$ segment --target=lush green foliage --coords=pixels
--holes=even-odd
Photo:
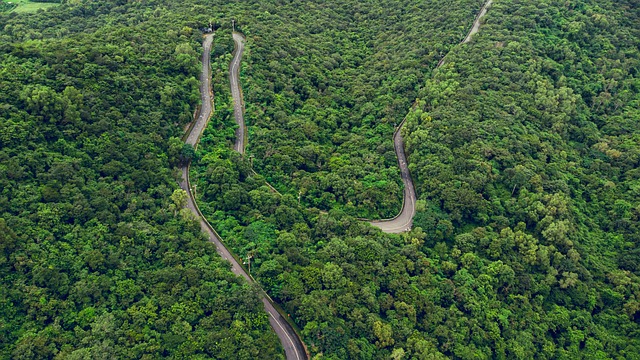
[[[204,211],[231,247],[244,259],[251,257],[251,272],[296,320],[312,352],[328,359],[531,358],[638,358],[640,350],[639,128],[639,11],[632,1],[496,1],[480,33],[469,44],[457,46],[481,5],[479,1],[256,1],[238,2],[87,2],[25,17],[0,14],[0,282],[0,358],[148,358],[167,357],[274,358],[282,354],[253,290],[238,280],[218,258],[188,213],[180,210],[184,194],[177,192],[172,167],[194,158],[192,176]],[[420,201],[414,231],[401,235],[383,234],[352,216],[391,216],[400,206],[400,184],[391,142],[392,125],[400,121],[417,95],[422,99],[406,125],[406,143]],[[213,69],[216,112],[196,154],[178,139],[198,100],[197,85],[199,34],[193,30],[213,20],[224,26],[216,34]],[[231,46],[228,23],[233,16],[249,39],[242,76],[250,131],[247,159],[230,150],[234,131],[227,77]],[[451,49],[444,66],[433,72],[436,62]],[[265,176],[285,195],[277,195],[266,186]]]
[[[444,66],[431,73],[439,57],[412,57],[417,84],[392,90],[405,112],[416,93],[422,100],[410,114],[405,133],[409,159],[420,198],[414,231],[401,235],[386,235],[353,218],[353,214],[374,214],[373,208],[358,210],[358,177],[350,177],[354,168],[366,178],[373,166],[339,161],[339,156],[306,158],[302,149],[325,143],[328,152],[349,154],[351,162],[367,159],[367,142],[359,142],[364,129],[382,127],[372,142],[384,150],[385,162],[374,166],[392,166],[391,122],[403,117],[399,109],[391,114],[361,112],[366,103],[387,91],[380,86],[357,88],[376,75],[394,79],[403,73],[399,59],[408,51],[432,51],[402,40],[424,35],[416,24],[428,23],[438,33],[427,44],[436,49],[448,49],[452,40],[461,38],[468,22],[454,23],[469,9],[448,11],[440,17],[413,12],[399,32],[375,24],[385,20],[373,17],[366,30],[357,30],[363,13],[401,14],[400,4],[369,2],[366,9],[338,0],[330,10],[308,1],[301,10],[280,2],[274,10],[264,1],[256,14],[246,9],[244,30],[249,39],[243,82],[250,127],[249,148],[259,175],[252,175],[250,157],[243,159],[229,149],[234,133],[224,71],[230,57],[218,58],[221,110],[205,134],[194,173],[205,212],[231,246],[244,258],[251,256],[254,276],[292,313],[312,351],[326,358],[474,358],[640,358],[639,197],[639,43],[640,15],[631,2],[584,1],[496,1],[480,33],[468,44],[454,47]],[[325,192],[340,194],[340,186],[325,189],[312,183],[313,177],[343,180],[354,195],[325,199]],[[326,142],[320,137],[344,134],[331,121],[334,110],[354,148]],[[368,60],[381,52],[394,62],[374,75],[371,64],[383,65],[382,59]],[[286,194],[275,195],[265,184],[263,175]],[[335,42],[336,52],[323,48],[325,41]],[[325,214],[308,205],[334,209]],[[339,92],[337,79],[350,91]]]
[[[9,2],[5,2],[4,0],[2,1],[0,1],[0,13],[9,11],[15,8],[17,6],[14,4]]]
[[[198,100],[199,51],[202,37],[193,29],[205,20],[194,21],[194,14],[207,14],[207,7],[187,8],[101,1],[62,7],[27,17],[10,14],[0,18],[0,133],[0,359],[102,359],[211,358],[246,359],[282,357],[282,350],[254,289],[231,273],[228,263],[221,260],[187,210],[179,211],[183,204],[171,166],[180,162],[182,143],[178,139]]]
[[[249,39],[243,80],[249,130],[248,152],[255,155],[254,167],[279,190],[300,197],[303,204],[324,209],[341,208],[351,215],[373,218],[391,217],[399,212],[401,204],[401,185],[397,162],[390,139],[395,125],[400,122],[417,94],[416,90],[450,46],[460,41],[482,2],[477,0],[447,2],[403,1],[367,2],[347,0],[332,2],[330,6],[321,2],[286,3],[279,6],[262,2],[256,10],[239,18]]]

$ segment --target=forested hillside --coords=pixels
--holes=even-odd
[[[329,9],[307,2],[300,16],[286,16],[303,6],[282,4],[280,9],[258,14],[242,28],[248,41],[243,82],[249,125],[249,157],[243,159],[232,151],[233,126],[226,73],[229,55],[217,57],[217,111],[199,149],[197,166],[192,169],[203,209],[225,239],[244,259],[251,257],[254,276],[292,313],[313,353],[326,358],[396,359],[461,358],[640,358],[638,218],[640,214],[637,189],[639,159],[638,56],[640,14],[631,2],[524,2],[495,1],[478,35],[468,44],[454,46],[464,35],[481,4],[446,3],[450,11],[431,13],[441,3],[419,2],[429,12],[402,12],[412,5],[370,1],[365,10],[355,3]],[[368,157],[366,143],[382,146],[383,167],[392,165],[391,124],[404,116],[416,94],[420,99],[404,130],[411,169],[420,198],[414,231],[399,236],[383,234],[350,216],[376,213],[369,203],[356,200],[361,182],[348,171],[361,172],[365,178],[379,177],[384,171],[368,174],[375,161],[353,164]],[[338,141],[324,147],[350,156],[331,155],[324,169],[322,157],[307,158],[325,131],[335,142],[343,128],[354,147]],[[406,112],[363,112],[370,104],[382,104],[381,98],[401,103]],[[357,87],[383,76],[411,86],[394,89],[388,98],[382,85]],[[309,191],[333,178],[355,197],[331,197],[340,193],[341,186]],[[396,29],[372,14],[404,14]],[[327,37],[339,51],[318,51]],[[265,177],[286,195],[276,195],[264,183]],[[327,85],[337,77],[348,91]],[[402,74],[410,68],[418,80],[415,84]],[[443,66],[434,71],[437,61],[451,48]],[[406,55],[414,63],[404,69],[401,59]],[[358,133],[371,125],[379,129],[371,133]],[[366,54],[360,58],[347,58],[347,54]],[[251,161],[260,175],[251,173]]]
[[[201,235],[199,224],[179,209],[180,198],[172,195],[177,183],[171,167],[179,161],[179,149],[168,147],[170,136],[182,136],[183,125],[190,120],[198,98],[199,55],[202,39],[197,28],[216,12],[207,6],[176,8],[169,3],[150,4],[101,1],[83,3],[29,16],[0,15],[0,359],[112,359],[205,358],[249,359],[282,357],[282,350],[254,289],[231,273],[228,263],[221,260],[210,243]]]
[[[400,211],[402,193],[397,161],[390,141],[395,125],[399,124],[417,94],[417,89],[447,50],[462,39],[482,4],[482,0],[436,1],[360,1],[344,0],[325,4],[321,2],[294,2],[277,8],[263,3],[254,15],[256,19],[242,28],[248,32],[249,51],[246,58],[245,96],[249,129],[248,151],[255,155],[253,166],[279,190],[300,197],[302,204],[322,209],[341,208],[351,215],[373,218],[391,217]],[[248,15],[239,20],[253,18]]]
[[[191,178],[202,212],[242,259],[251,261],[251,273],[296,322],[313,356],[319,359],[577,359],[640,359],[640,125],[640,11],[634,0],[495,0],[479,32],[469,44],[459,45],[483,2],[474,0],[422,1],[342,0],[320,1],[255,0],[247,1],[80,1],[28,16],[0,14],[0,359],[279,358],[283,353],[253,288],[234,276],[204,238],[177,192],[177,165],[193,156]],[[356,218],[393,216],[401,205],[401,184],[391,139],[393,127],[408,115],[403,134],[419,201],[413,231],[399,235],[385,234]],[[217,23],[212,63],[216,111],[196,153],[182,145],[183,130],[197,106],[201,25]],[[234,126],[227,74],[232,49],[230,19],[236,19],[248,42],[241,75],[249,129],[247,158],[232,151]],[[265,184],[266,179],[285,195],[277,195]],[[435,65],[447,53],[443,67]]]

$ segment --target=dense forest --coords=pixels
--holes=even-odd
[[[2,12],[6,12],[10,11],[15,8],[15,5],[8,2],[0,1],[0,13]]]
[[[238,256],[251,262],[251,271],[267,292],[291,314],[313,356],[322,359],[508,359],[640,358],[640,80],[640,10],[633,0],[495,0],[479,32],[468,44],[460,45],[483,1],[279,0],[150,2],[76,1],[27,16],[0,13],[0,358],[22,359],[151,358],[279,358],[283,353],[254,288],[234,276],[202,234],[190,213],[181,210],[176,166],[192,157],[191,179],[202,211]],[[395,126],[407,115],[404,137],[419,200],[413,231],[399,235],[385,234],[356,218],[393,216],[401,205],[401,184],[391,137]],[[215,112],[195,154],[180,141],[199,101],[197,80],[202,37],[197,29],[212,20],[217,26],[212,59]],[[230,21],[235,18],[248,41],[241,74],[249,132],[246,158],[232,151],[235,125],[227,75],[233,47]]]
[[[469,44],[458,45],[480,4],[462,4],[441,18],[428,11],[405,13],[407,4],[369,2],[365,8],[355,2],[328,10],[313,4],[284,6],[243,27],[248,42],[243,81],[249,128],[248,158],[232,153],[233,127],[226,71],[230,57],[224,53],[215,60],[217,113],[204,137],[192,175],[197,181],[203,209],[238,255],[252,259],[253,275],[292,313],[313,353],[332,358],[631,358],[640,358],[639,204],[639,65],[640,15],[632,3],[495,1],[479,33]],[[414,231],[399,236],[383,234],[352,217],[392,214],[394,192],[385,191],[376,208],[364,199],[373,189],[363,185],[365,177],[380,182],[385,171],[394,172],[391,133],[393,125],[409,112],[404,132],[411,169],[420,198]],[[381,77],[409,87],[389,90]],[[392,28],[393,14],[406,14],[398,28]],[[435,69],[435,64],[450,49],[442,67]],[[426,10],[445,5],[420,2]],[[276,186],[283,196],[268,189],[265,180]],[[405,71],[416,75],[415,83],[408,80]],[[342,129],[351,140],[341,143]],[[328,41],[330,51],[317,53]],[[318,148],[331,155],[316,156]],[[418,106],[409,111],[416,96]],[[362,110],[384,104],[375,111]]]
[[[178,186],[172,169],[180,155],[170,146],[169,137],[182,135],[183,125],[190,121],[198,99],[199,54],[202,39],[197,27],[210,18],[194,19],[194,14],[208,14],[208,7],[170,9],[171,4],[144,5],[138,2],[87,2],[26,16],[0,15],[0,359],[106,359],[223,358],[231,359],[282,358],[282,350],[254,288],[231,273],[229,266],[201,234],[199,224],[177,207],[181,200],[172,194]]]
[[[417,94],[417,89],[447,50],[462,40],[483,0],[462,0],[445,2],[425,1],[337,1],[331,7],[315,2],[294,3],[278,10],[266,5],[258,23],[245,26],[249,34],[245,94],[249,132],[248,151],[255,155],[253,166],[279,190],[300,197],[302,204],[323,209],[340,208],[351,215],[373,218],[392,217],[401,207],[401,184],[397,162],[390,139],[395,125],[400,123]]]

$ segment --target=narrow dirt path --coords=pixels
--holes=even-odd
[[[210,57],[213,34],[207,34],[203,43],[202,72],[200,78],[200,88],[202,103],[201,110],[191,131],[187,136],[186,143],[197,147],[198,141],[210,118],[213,109],[212,102],[213,98],[211,90]],[[254,279],[249,275],[234,256],[225,246],[217,233],[204,217],[198,207],[189,181],[189,164],[182,167],[182,178],[179,186],[188,193],[187,206],[198,218],[201,227],[215,246],[217,251],[223,258],[231,263],[231,269],[233,273],[244,278],[250,283],[256,283]],[[303,343],[289,323],[277,310],[268,295],[263,291],[261,299],[268,314],[270,324],[279,338],[285,351],[286,359],[291,360],[304,360],[308,359],[307,353]]]

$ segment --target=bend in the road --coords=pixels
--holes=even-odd
[[[411,229],[415,212],[415,203],[417,199],[413,182],[408,167],[401,130],[406,120],[403,120],[394,133],[393,140],[404,186],[402,210],[395,218],[387,220],[371,221],[370,224],[388,233],[400,233]],[[239,33],[234,33],[233,37],[236,44],[236,51],[230,67],[229,77],[234,101],[234,115],[237,125],[235,150],[243,154],[245,149],[245,136],[246,132],[243,115],[244,107],[239,82],[239,68],[244,48],[244,39]],[[308,354],[300,338],[288,322],[275,308],[266,294],[262,298],[266,310],[269,314],[269,322],[279,338],[284,348],[287,359],[293,359],[300,360],[308,358]],[[187,137],[186,143],[196,146],[212,112],[212,98],[210,82],[210,72],[209,57],[213,35],[206,36],[203,43],[204,51],[202,62],[201,86],[202,106],[201,111],[190,133]],[[189,194],[187,207],[199,217],[201,226],[204,232],[208,234],[210,239],[215,245],[218,252],[223,258],[231,262],[233,272],[251,282],[255,282],[221,241],[219,236],[201,213],[194,198],[189,181],[189,169],[188,165],[182,168],[183,179],[179,185]],[[487,1],[476,18],[472,27],[462,43],[468,42],[474,34],[478,32],[481,19],[487,12],[492,0]],[[441,66],[445,62],[443,57],[437,67]]]
[[[231,269],[233,273],[244,278],[250,283],[256,283],[238,261],[232,252],[228,250],[222,242],[220,237],[203,215],[198,207],[194,197],[189,179],[189,165],[184,165],[182,169],[182,178],[179,184],[182,189],[186,191],[188,195],[186,207],[192,211],[198,218],[201,227],[215,246],[217,253],[232,264]],[[191,130],[186,139],[186,143],[197,146],[199,139],[212,113],[213,106],[210,79],[210,56],[213,34],[207,34],[203,43],[202,72],[200,78],[200,87],[202,102],[201,110]],[[288,360],[304,360],[308,359],[306,348],[293,328],[277,310],[263,291],[262,298],[266,311],[269,315],[269,322],[280,340]]]
[[[404,186],[403,199],[403,206],[401,212],[397,216],[392,219],[374,221],[370,222],[374,226],[379,227],[382,231],[390,233],[400,233],[411,229],[415,210],[416,195],[409,171],[405,153],[403,140],[400,130],[404,122],[404,120],[394,133],[394,148],[398,159],[398,163],[401,170],[401,175]],[[244,108],[241,89],[239,82],[239,70],[244,48],[244,38],[241,34],[233,32],[233,38],[235,45],[235,53],[230,65],[229,77],[234,106],[234,117],[238,127],[236,130],[236,140],[234,145],[234,149],[244,155],[246,139],[246,127],[244,121]]]
[[[229,78],[233,101],[234,113],[235,120],[238,127],[235,132],[236,140],[234,145],[234,149],[241,154],[245,154],[246,137],[245,139],[246,129],[244,119],[244,104],[241,89],[239,85],[239,70],[242,57],[244,50],[244,37],[240,34],[236,32],[233,32],[233,37],[235,44],[235,49],[234,56],[230,64]]]
[[[405,122],[406,116],[396,130],[393,137],[395,151],[397,156],[402,179],[404,186],[402,209],[398,215],[392,219],[384,220],[371,221],[370,224],[381,229],[383,232],[392,233],[399,233],[411,230],[415,213],[416,198],[415,188],[409,172],[408,165],[405,152],[403,139],[401,133],[401,129]],[[466,43],[470,41],[473,35],[479,31],[481,18],[486,14],[493,0],[487,0],[476,17],[472,26],[464,40],[460,43]],[[444,62],[446,56],[441,59],[436,68],[437,70]],[[413,109],[417,105],[414,103]]]
[[[404,147],[404,143],[401,131],[406,119],[406,116],[395,131],[393,136],[394,148],[398,161],[398,165],[401,172],[401,178],[404,186],[402,207],[400,213],[391,219],[369,221],[370,225],[380,228],[383,232],[390,233],[400,233],[411,230],[416,210],[416,202],[417,198],[413,181],[411,177]],[[244,155],[246,139],[245,137],[246,131],[243,115],[244,115],[244,107],[241,90],[239,83],[239,68],[244,48],[244,38],[241,34],[233,32],[233,37],[236,48],[235,54],[230,66],[230,72],[229,74],[232,94],[234,101],[234,116],[238,127],[236,134],[235,150]],[[473,35],[479,31],[481,20],[488,10],[491,5],[493,0],[487,0],[477,15],[472,26],[467,35],[461,43],[465,43],[469,42]],[[440,61],[436,67],[437,70],[444,62],[446,55]]]
[[[392,219],[384,220],[371,221],[370,224],[381,229],[384,233],[400,233],[411,230],[413,223],[413,219],[415,215],[415,205],[417,198],[413,181],[412,181],[404,148],[404,142],[400,131],[406,120],[403,120],[395,131],[393,136],[394,148],[398,161],[398,165],[401,171],[401,178],[404,186],[402,207],[400,213]]]

